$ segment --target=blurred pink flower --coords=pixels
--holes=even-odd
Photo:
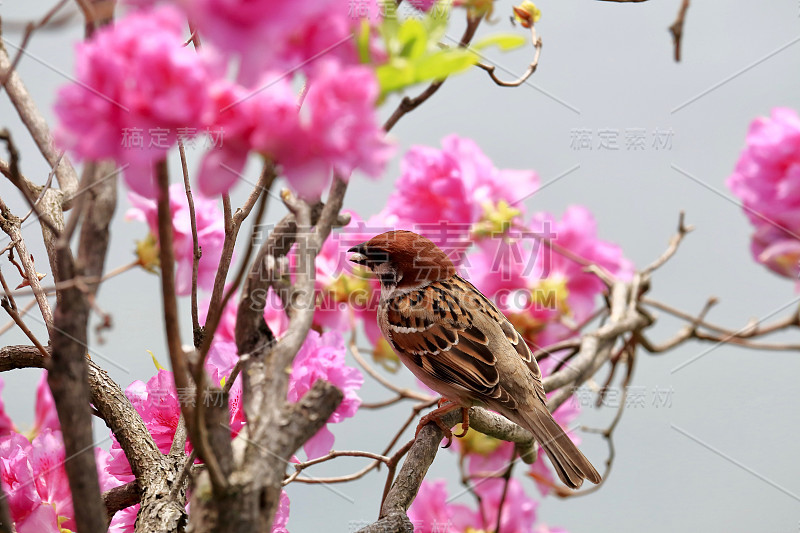
[[[268,70],[293,71],[299,69],[307,73],[313,73],[320,57],[333,58],[344,65],[358,63],[354,34],[363,19],[377,19],[379,9],[376,0],[299,0],[294,2],[271,0],[183,0],[196,23],[201,34],[226,54],[238,57],[238,82],[248,87],[256,87],[261,74]]]
[[[333,331],[321,334],[311,330],[296,357],[292,369],[287,397],[290,402],[297,402],[320,379],[327,381],[344,392],[344,399],[329,419],[327,423],[337,423],[354,416],[361,402],[357,392],[363,383],[363,377],[359,369],[346,366],[344,341],[340,333]],[[304,444],[304,449],[309,459],[317,458],[327,453],[332,449],[334,437],[326,425]]]
[[[499,530],[508,533],[532,533],[535,520],[538,502],[527,496],[521,483],[518,479],[512,477],[508,483],[502,510],[500,510],[500,503],[503,498],[505,480],[500,478],[473,480],[476,493],[481,497],[481,506],[483,513],[478,512],[474,513],[474,520],[479,526],[474,529],[494,530],[498,520],[498,511],[500,511],[500,526]]]
[[[742,152],[733,173],[726,182],[731,192],[742,201],[744,212],[755,229],[751,249],[755,259],[777,274],[796,279],[800,273],[800,165],[800,118],[794,110],[786,108],[774,108],[770,117],[759,117],[752,122],[746,138],[746,146]]]
[[[225,130],[225,144],[220,148],[209,151],[205,156],[198,181],[201,191],[207,194],[225,191],[234,183],[244,167],[249,151],[255,151],[275,161],[292,188],[303,198],[318,199],[331,181],[334,170],[347,179],[354,170],[358,169],[375,178],[381,174],[393,150],[378,122],[375,107],[379,90],[373,70],[359,66],[344,67],[329,59],[319,65],[315,77],[307,86],[301,109],[289,78],[279,72],[269,72],[261,77],[263,89],[253,92],[233,83],[220,82],[211,89],[218,113],[210,119],[214,129]]]
[[[473,480],[473,488],[481,497],[482,513],[461,504],[448,503],[449,499],[445,480],[423,481],[416,497],[408,511],[408,516],[414,527],[415,533],[433,533],[444,531],[451,533],[467,533],[481,531],[494,531],[497,523],[498,510],[503,491],[504,479],[494,479]],[[500,522],[500,531],[507,533],[533,533],[533,527],[536,517],[537,502],[527,497],[519,481],[513,478],[509,482]]]
[[[342,67],[333,61],[325,61],[318,67],[318,71],[308,89],[301,112],[301,122],[308,144],[304,147],[289,145],[297,151],[279,158],[289,181],[293,182],[292,174],[299,173],[295,180],[303,179],[304,169],[309,158],[317,157],[330,174],[334,169],[346,178],[357,169],[372,177],[379,177],[393,152],[393,147],[386,139],[375,108],[379,94],[379,86],[374,72],[370,68],[359,66]],[[313,197],[319,196],[312,189],[304,193],[298,184],[293,184],[302,196]]]
[[[414,533],[434,533],[444,531],[451,533],[464,533],[470,521],[472,511],[465,506],[461,505],[448,503],[447,483],[444,479],[432,481],[424,480],[420,486],[418,493],[407,513],[409,519],[414,526]]]
[[[544,524],[540,524],[534,528],[533,533],[569,533],[566,529],[559,527],[549,527]]]
[[[70,151],[79,159],[96,160],[110,158],[125,166],[125,178],[131,190],[148,197],[154,197],[153,163],[164,156],[179,134],[188,136],[202,126],[202,117],[208,112],[211,102],[207,88],[214,72],[221,75],[220,69],[206,54],[184,46],[185,16],[174,6],[166,5],[150,10],[136,11],[95,33],[92,38],[77,45],[75,81],[60,89],[55,105],[59,123],[55,136],[57,143]]]
[[[288,329],[288,317],[285,312],[281,300],[270,286],[265,297],[264,319],[274,336],[278,338]],[[235,326],[238,307],[238,298],[234,295],[228,300],[214,336],[214,342],[235,342]],[[209,300],[205,300],[199,309],[199,319],[201,324],[205,324],[208,314]]]
[[[224,226],[223,215],[218,206],[217,201],[195,194],[193,198],[197,227],[198,241],[202,254],[198,264],[198,288],[212,289],[222,250],[224,239]],[[176,264],[176,292],[180,295],[191,294],[191,288],[193,257],[193,240],[189,207],[183,184],[175,183],[169,187],[170,206],[173,229],[173,246]],[[147,223],[153,236],[158,234],[157,207],[156,201],[131,192],[127,195],[133,207],[127,211],[126,218]]]
[[[433,6],[436,2],[436,0],[409,0],[409,4],[419,10],[424,11],[429,11]]]
[[[60,424],[54,402],[47,379],[49,373],[43,369],[36,391],[35,415],[34,436],[46,429],[56,431],[60,431]]]
[[[297,96],[291,85],[291,79],[280,72],[267,71],[261,75],[262,87],[259,91],[251,91],[236,83],[225,80],[216,81],[209,89],[214,104],[213,111],[205,119],[211,128],[225,132],[223,144],[208,151],[204,157],[198,179],[198,187],[202,193],[211,196],[225,192],[231,188],[243,171],[249,152],[256,149],[269,157],[278,158],[277,148],[268,144],[266,139],[273,138],[275,143],[283,139],[297,136],[298,124]],[[259,145],[255,145],[255,139],[262,141]]]
[[[796,280],[800,275],[800,238],[790,233],[770,225],[765,224],[756,227],[752,236],[751,251],[756,260],[777,274]]]
[[[382,222],[395,228],[411,229],[431,239],[457,263],[461,262],[464,252],[470,245],[470,234],[487,213],[495,210],[501,201],[523,212],[523,207],[517,202],[538,189],[538,175],[532,171],[498,170],[473,140],[452,135],[442,139],[442,149],[416,145],[407,151],[401,162],[401,172],[394,191],[380,215]]]
[[[290,501],[286,492],[282,490],[280,496],[279,505],[273,523],[271,531],[273,533],[289,533],[287,527],[290,509]]]

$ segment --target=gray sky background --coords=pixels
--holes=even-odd
[[[402,151],[412,144],[439,145],[440,138],[453,132],[474,139],[499,168],[533,168],[540,174],[543,189],[524,202],[530,211],[548,210],[559,216],[569,204],[585,204],[596,216],[601,237],[618,243],[639,268],[661,254],[675,229],[681,209],[696,228],[673,259],[654,277],[651,297],[695,314],[710,295],[721,299],[708,320],[736,329],[753,317],[777,319],[791,313],[800,298],[792,281],[776,277],[750,259],[748,223],[724,184],[738,157],[750,121],[778,106],[800,108],[800,5],[794,0],[693,2],[686,17],[682,64],[674,64],[668,27],[675,18],[680,0],[623,4],[581,0],[541,0],[542,19],[537,27],[544,44],[539,69],[526,85],[512,89],[496,87],[481,70],[453,78],[421,108],[402,119],[392,133]],[[646,407],[627,410],[615,434],[616,456],[610,477],[600,492],[564,501],[548,498],[539,505],[539,520],[575,533],[606,531],[797,531],[800,523],[800,464],[797,460],[799,359],[796,353],[750,351],[729,346],[690,343],[660,356],[639,352],[633,384],[647,391]],[[124,388],[134,379],[147,380],[154,372],[148,348],[166,364],[157,277],[135,270],[104,284],[98,303],[114,315],[115,327],[102,345],[93,336],[92,355]],[[385,470],[354,483],[329,487],[292,484],[288,489],[292,504],[291,531],[346,531],[353,523],[376,519]],[[18,70],[49,120],[56,90],[73,70],[72,44],[81,37],[82,28],[76,23],[58,33],[37,32]],[[332,427],[337,437],[336,448],[380,451],[409,411],[406,405],[379,412],[360,412],[356,418]],[[39,372],[21,371],[4,375],[3,401],[15,422],[24,429],[32,424],[34,388]],[[397,157],[381,181],[355,178],[345,203],[366,217],[379,209],[392,189],[398,168]],[[4,94],[0,98],[0,126],[10,127],[23,153],[23,173],[41,184],[49,169],[25,134]],[[122,220],[128,204],[122,193],[114,226],[108,268],[131,262],[134,241],[147,233],[143,225]],[[646,150],[597,151],[598,130],[630,128],[644,128],[649,136]],[[5,22],[39,18],[52,3],[42,0],[1,0],[0,12]],[[443,450],[429,472],[429,479],[449,477],[451,495],[458,492],[455,455]],[[529,51],[491,55],[506,79],[524,71],[531,55]],[[601,438],[585,434],[582,447],[600,471],[608,454]],[[321,476],[354,471],[365,463],[356,458],[319,466],[308,473]],[[497,25],[482,27],[481,34],[509,30],[510,1],[496,4]],[[662,315],[650,336],[660,341],[674,334],[683,324]],[[570,133],[577,128],[593,131],[594,150],[573,150]],[[580,422],[606,426],[615,409],[586,409]],[[24,232],[42,270],[46,265],[36,223]],[[671,150],[653,150],[650,140],[655,129],[674,131]],[[0,194],[19,213],[25,210],[15,190],[4,181]],[[367,402],[387,398],[390,394],[368,381],[361,395]],[[671,390],[671,405],[658,407],[651,404],[656,388]],[[2,336],[2,344],[26,343],[21,333],[11,332]],[[12,52],[22,35],[7,30],[3,37]],[[273,201],[266,220],[275,222],[285,210]],[[250,187],[242,184],[234,190],[234,204],[240,204]],[[188,302],[183,302],[185,340],[190,339]],[[412,385],[410,374],[405,371],[391,378]],[[31,313],[29,323],[43,339],[43,329]],[[255,182],[258,167],[251,163],[246,174]],[[461,22],[455,23],[450,36],[460,36]],[[798,341],[796,332],[775,339]],[[387,116],[396,101],[389,101],[382,110]],[[524,481],[531,495],[536,492],[531,481]],[[177,177],[177,155],[170,161]],[[108,433],[98,426],[99,441]]]

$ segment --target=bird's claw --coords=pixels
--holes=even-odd
[[[458,434],[453,435],[458,438],[463,438],[468,433],[469,429],[469,409],[463,407],[461,408],[462,414],[462,432]]]
[[[459,438],[463,437],[467,434],[469,427],[469,409],[458,405],[442,397],[438,403],[437,409],[426,415],[421,418],[416,430],[415,439],[422,428],[430,422],[434,422],[442,431],[447,442],[442,448],[448,448],[452,443],[453,436]],[[442,422],[441,417],[448,412],[460,407],[462,414],[462,432],[454,435],[450,428]]]

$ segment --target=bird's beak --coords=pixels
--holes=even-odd
[[[368,258],[364,253],[364,245],[360,244],[349,249],[347,253],[352,253],[349,259],[352,262],[361,265],[366,265]]]

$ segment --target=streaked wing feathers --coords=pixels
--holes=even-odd
[[[397,296],[386,302],[386,316],[391,342],[397,350],[407,354],[412,361],[433,377],[476,393],[480,397],[498,402],[510,408],[516,408],[516,401],[500,386],[495,355],[490,348],[491,341],[499,332],[492,331],[492,327],[499,327],[508,343],[539,377],[538,369],[527,346],[522,338],[499,310],[471,284],[456,276]]]

